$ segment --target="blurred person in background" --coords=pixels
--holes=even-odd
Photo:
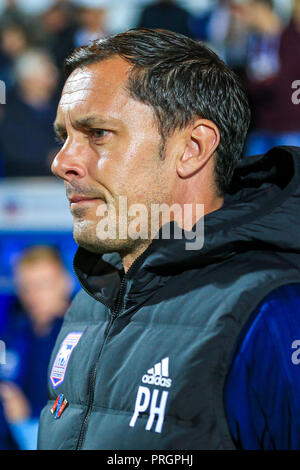
[[[65,59],[76,47],[84,45],[95,39],[105,37],[107,33],[105,26],[105,7],[108,1],[102,0],[75,0],[71,2],[66,2],[61,0],[57,0],[51,7],[42,14],[40,18],[39,37],[40,44],[51,52],[59,69],[61,69]]]
[[[198,40],[206,42],[222,59],[228,65],[239,75],[243,69],[245,60],[248,31],[241,22],[236,20],[235,16],[231,14],[230,0],[219,0],[213,2],[208,9],[191,19],[189,23],[194,35]]]
[[[247,45],[248,31],[246,27],[232,15],[229,0],[220,0],[212,11],[207,23],[206,30],[207,37],[206,38],[210,45],[233,70],[240,75],[242,73],[244,66]]]
[[[245,82],[253,112],[253,121],[254,125],[249,137],[246,151],[246,155],[260,154],[264,153],[272,147],[280,145],[300,145],[300,115],[299,108],[292,102],[292,83],[299,78],[300,48],[300,36],[299,19],[297,15],[299,2],[295,2],[295,5],[291,20],[288,25],[284,25],[281,19],[275,11],[272,0],[231,0],[231,6],[233,15],[250,30],[246,62],[246,73]]]
[[[74,0],[74,5],[78,7],[78,18],[79,26],[75,32],[73,40],[74,42],[74,47],[77,47],[88,44],[89,42],[100,38],[104,38],[108,34],[105,27],[105,8],[108,4],[108,0]]]
[[[14,65],[16,60],[27,51],[31,43],[30,35],[24,25],[15,21],[1,22],[0,43],[0,79],[5,82],[7,90],[8,91],[13,88],[15,81]]]
[[[59,69],[61,69],[65,57],[69,55],[74,48],[74,34],[78,27],[77,11],[74,5],[70,2],[58,0],[40,16],[40,29],[39,33],[41,45],[45,48],[48,48],[53,56]]]
[[[6,0],[6,4],[3,11],[2,10],[0,21],[0,25],[4,20],[4,22],[8,20],[8,21],[12,20],[16,22],[20,22],[24,19],[22,19],[22,15],[18,8],[16,0]]]
[[[145,28],[157,28],[170,30],[190,37],[194,35],[189,27],[190,14],[185,9],[178,5],[175,0],[158,0],[156,3],[146,6],[142,12],[139,22],[138,27]]]
[[[47,400],[47,369],[51,352],[62,323],[62,318],[68,307],[71,293],[72,284],[58,253],[54,248],[43,246],[35,246],[24,252],[18,262],[15,270],[16,290],[22,307],[6,331],[4,337],[7,348],[7,364],[0,366],[0,399],[2,403],[0,407],[0,449],[10,448],[35,449],[37,444],[37,431],[40,412]]]
[[[3,11],[1,11],[0,22],[1,28],[3,24],[12,23],[24,26],[29,32],[32,27],[32,23],[33,25],[34,20],[31,16],[25,13],[20,7],[20,2],[16,0],[4,0],[0,1],[0,6],[4,5]]]
[[[1,119],[0,152],[4,176],[51,176],[50,168],[52,160],[57,150],[52,127],[52,123],[56,113],[58,74],[57,69],[50,56],[45,52],[37,50],[29,50],[18,58],[15,65],[16,89],[7,96],[7,106],[4,107]]]

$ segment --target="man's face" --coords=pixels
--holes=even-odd
[[[168,161],[161,158],[162,141],[152,108],[131,98],[126,88],[127,81],[131,66],[121,58],[116,56],[102,62],[75,70],[66,82],[58,108],[57,118],[55,124],[56,131],[64,141],[64,145],[52,164],[52,171],[58,176],[64,179],[67,195],[70,201],[70,209],[74,219],[74,237],[78,244],[93,252],[131,252],[142,240],[134,240],[127,235],[124,239],[124,228],[129,222],[123,218],[119,220],[119,196],[126,196],[128,209],[132,204],[142,204],[149,209],[151,203],[168,203],[170,180],[168,176]],[[115,213],[117,217],[117,236],[113,233],[105,240],[99,238],[99,222],[105,217],[111,221]],[[118,226],[122,227],[122,237],[119,236]]]

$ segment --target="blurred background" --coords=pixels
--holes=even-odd
[[[95,39],[139,26],[170,29],[206,43],[238,74],[245,85],[252,109],[253,118],[244,156],[263,153],[275,145],[300,145],[300,52],[300,0],[121,0],[0,0],[0,260],[0,339],[6,342],[6,364],[0,364],[0,449],[35,449],[39,414],[47,399],[46,383],[47,367],[52,349],[64,315],[72,298],[79,288],[72,269],[72,262],[76,247],[72,237],[72,219],[69,213],[63,184],[51,176],[50,167],[58,148],[54,138],[53,127],[57,104],[64,81],[63,60],[74,48]]]

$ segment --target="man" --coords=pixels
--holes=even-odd
[[[37,434],[40,413],[47,400],[46,386],[47,380],[47,368],[53,347],[62,324],[62,318],[68,307],[71,293],[71,282],[58,253],[55,249],[49,246],[33,246],[22,253],[15,267],[16,290],[22,309],[11,310],[9,324],[1,336],[5,341],[7,349],[7,355],[6,364],[0,366],[0,448],[8,449],[11,435],[19,449],[37,449]]]
[[[137,30],[125,32],[74,51],[66,63],[67,78],[58,109],[55,128],[64,144],[53,163],[53,172],[64,180],[74,220],[74,238],[80,246],[74,260],[75,271],[83,287],[67,314],[50,362],[49,401],[42,413],[39,435],[39,449],[217,449],[285,447],[299,445],[299,419],[293,435],[286,433],[297,420],[292,411],[299,406],[291,384],[297,369],[297,344],[292,342],[300,337],[297,312],[300,293],[299,212],[299,149],[285,147],[271,150],[266,156],[253,157],[236,166],[242,153],[250,118],[246,97],[236,77],[215,54],[200,43],[167,30]],[[158,234],[151,226],[158,220],[153,215],[158,206],[162,207]]]

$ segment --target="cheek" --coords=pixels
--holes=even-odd
[[[136,131],[129,137],[119,142],[114,142],[108,147],[99,148],[98,153],[97,165],[94,170],[92,177],[97,180],[102,184],[111,192],[113,196],[127,195],[129,199],[135,202],[139,198],[144,199],[145,193],[148,193],[159,182],[159,169],[161,162],[159,155],[160,145],[160,137],[151,134],[147,135],[144,131],[140,133]]]

